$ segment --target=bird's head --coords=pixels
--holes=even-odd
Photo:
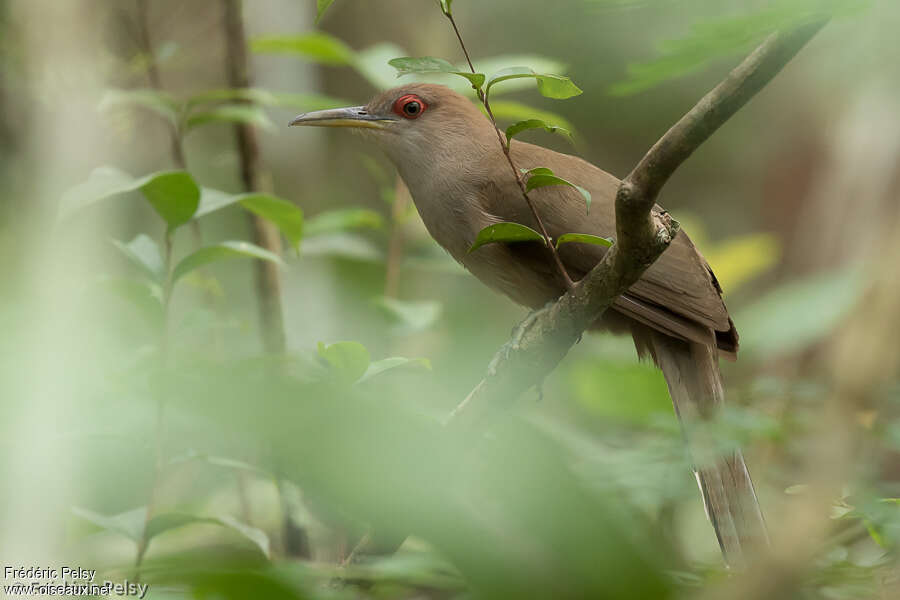
[[[348,127],[373,137],[398,167],[423,164],[444,158],[451,150],[458,153],[461,145],[471,151],[490,143],[494,129],[472,101],[444,86],[433,84],[411,84],[386,91],[376,96],[366,105],[353,107],[315,111],[299,115],[290,122],[291,126]]]

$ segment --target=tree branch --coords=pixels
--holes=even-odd
[[[719,84],[705,96],[652,147],[633,170],[620,184],[616,198],[616,243],[586,276],[556,302],[528,317],[521,325],[511,341],[495,355],[485,377],[447,418],[446,423],[472,422],[486,410],[488,398],[511,399],[533,386],[540,385],[582,335],[605,311],[619,295],[628,290],[666,249],[677,232],[678,224],[663,211],[654,210],[655,201],[662,187],[679,166],[714,132],[771,80],[824,25],[827,18],[802,25],[793,30],[773,33]]]

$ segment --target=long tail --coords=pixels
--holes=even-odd
[[[715,347],[678,340],[654,331],[638,344],[644,345],[663,372],[686,439],[708,517],[715,531],[725,561],[730,567],[740,569],[747,565],[754,548],[760,549],[769,543],[767,531],[750,475],[740,451],[736,449],[724,452],[710,435],[708,424],[716,415],[723,402],[724,394]]]

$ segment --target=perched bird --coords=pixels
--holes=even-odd
[[[294,118],[292,126],[355,127],[375,141],[395,165],[408,188],[424,224],[435,240],[485,285],[534,310],[560,297],[566,290],[565,282],[541,243],[492,244],[468,252],[482,228],[500,222],[517,222],[538,230],[502,150],[494,126],[473,102],[443,86],[430,84],[411,84],[380,93],[365,106],[310,112]],[[708,514],[728,565],[744,565],[749,546],[767,542],[767,535],[750,476],[739,450],[712,453],[708,445],[698,442],[692,432],[714,416],[724,397],[717,356],[735,357],[739,338],[721,296],[722,291],[707,262],[682,230],[668,248],[641,278],[608,309],[594,328],[632,334],[639,354],[649,355],[664,373],[677,414],[691,443],[695,471]],[[589,212],[581,193],[567,186],[541,187],[529,193],[551,238],[567,233],[586,233],[604,237],[615,236],[615,197],[620,180],[582,159],[513,139],[510,147],[511,157],[518,168],[549,167],[555,174],[589,190],[592,200]],[[573,243],[560,246],[559,255],[572,279],[580,279],[600,261],[607,248],[597,245]]]

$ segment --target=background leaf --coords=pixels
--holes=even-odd
[[[141,180],[140,190],[159,215],[165,220],[171,230],[189,221],[199,206],[200,194],[200,189],[193,179],[186,171],[173,171],[153,175]]]
[[[275,127],[262,108],[258,106],[244,103],[245,104],[230,104],[221,106],[208,110],[193,113],[186,119],[185,130],[189,131],[208,124],[223,123],[240,123],[255,126],[272,131]]]
[[[298,249],[303,236],[304,228],[304,219],[302,210],[290,202],[272,195],[255,193],[257,194],[245,194],[240,197],[240,203],[243,208],[270,221],[276,225],[294,249]]]
[[[314,236],[329,233],[358,229],[379,229],[383,226],[384,220],[380,214],[368,209],[353,208],[324,211],[307,220],[305,230],[307,236]]]
[[[134,264],[143,270],[153,282],[161,283],[165,277],[165,268],[158,244],[145,234],[138,234],[134,239],[126,243],[113,239],[113,244]]]
[[[64,219],[84,208],[107,198],[133,191],[140,190],[161,217],[166,221],[170,228],[174,228],[190,219],[199,206],[200,190],[190,175],[183,171],[171,171],[154,173],[138,179],[117,168],[108,166],[95,169],[86,181],[71,188],[64,193],[60,201],[59,218]]]
[[[327,345],[320,342],[318,346],[318,354],[340,379],[351,383],[357,381],[366,373],[371,361],[369,352],[361,343],[353,341],[344,341]]]
[[[162,91],[150,89],[141,89],[125,90],[113,89],[107,91],[102,98],[98,108],[102,111],[106,112],[118,109],[138,107],[148,110],[160,116],[173,125],[178,125],[181,106],[170,94]]]
[[[405,335],[425,330],[432,326],[440,316],[442,311],[442,306],[439,302],[429,301],[408,301],[391,297],[381,296],[372,301],[395,322],[393,333],[400,335]]]
[[[255,258],[283,264],[281,258],[269,251],[248,242],[240,241],[226,241],[215,245],[202,248],[182,259],[173,270],[172,278],[173,284],[188,273],[207,264],[222,260],[238,258]]]
[[[75,515],[103,529],[118,533],[138,543],[143,535],[146,517],[146,506],[114,515],[108,516],[86,509],[78,507],[72,507],[71,512]]]
[[[238,203],[246,210],[265,218],[275,224],[295,249],[299,248],[304,232],[304,220],[303,211],[291,202],[270,194],[258,193],[230,194],[221,191],[208,188],[203,188],[200,206],[195,214],[195,219]]]
[[[321,64],[337,66],[347,66],[352,64],[354,59],[354,52],[344,42],[333,36],[322,32],[312,32],[298,35],[278,35],[257,37],[251,41],[251,49],[257,53],[280,54],[288,54],[303,58]]]
[[[270,546],[268,537],[263,531],[245,524],[232,517],[226,515],[214,517],[193,515],[188,513],[174,512],[168,512],[153,516],[146,525],[146,538],[148,542],[157,536],[167,531],[194,524],[209,524],[221,526],[234,531],[254,543],[267,558],[270,554]]]
[[[418,366],[427,370],[431,370],[431,364],[429,360],[425,358],[417,358],[413,359],[402,357],[391,357],[370,363],[363,376],[358,380],[358,384],[364,382],[384,372],[400,367]]]

